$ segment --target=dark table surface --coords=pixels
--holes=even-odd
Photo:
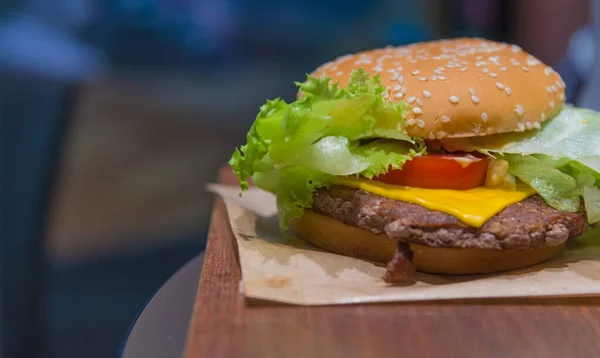
[[[147,358],[182,357],[190,319],[192,315],[197,288],[204,259],[204,254],[200,254],[190,261],[172,276],[154,295],[148,302],[145,307],[132,325],[123,345],[121,353],[121,358]]]

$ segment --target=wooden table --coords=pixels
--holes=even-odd
[[[209,357],[259,357],[263,358],[298,357],[473,357],[600,357],[600,298],[483,300],[305,307],[259,302],[246,302],[239,292],[240,270],[235,251],[235,241],[227,220],[225,206],[221,199],[217,199],[213,210],[206,254],[186,346],[186,358]],[[221,183],[235,183],[235,178],[226,167],[221,173]]]

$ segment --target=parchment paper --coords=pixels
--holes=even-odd
[[[500,274],[469,276],[452,276],[417,273],[412,281],[397,285],[389,285],[380,279],[385,269],[382,265],[326,252],[295,238],[284,238],[277,226],[277,213],[274,196],[258,189],[252,188],[241,197],[239,187],[220,185],[209,185],[209,190],[220,195],[224,199],[232,229],[237,241],[242,275],[240,290],[247,297],[303,305],[341,304],[369,302],[410,301],[480,298],[541,297],[600,295],[600,236],[597,232],[571,243],[561,256],[546,263],[523,269]]]

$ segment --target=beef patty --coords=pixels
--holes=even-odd
[[[559,211],[551,207],[537,194],[517,203],[509,206],[486,222],[481,228],[472,227],[460,221],[456,217],[442,212],[430,210],[420,205],[385,198],[362,190],[340,186],[333,186],[328,189],[320,189],[315,194],[312,210],[342,222],[376,234],[387,234],[390,238],[402,241],[436,247],[455,247],[466,248],[523,250],[536,248],[541,245],[558,246],[570,238],[583,235],[589,227],[584,209],[582,204],[580,211],[575,213]]]

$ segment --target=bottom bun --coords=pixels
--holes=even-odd
[[[414,255],[413,260],[417,271],[430,273],[447,274],[480,274],[506,271],[529,266],[546,261],[563,251],[564,244],[555,247],[541,246],[535,249],[521,251],[513,250],[488,250],[469,248],[452,248],[430,247],[418,244],[409,244]],[[343,223],[330,217],[306,210],[302,218],[293,220],[291,224],[291,230],[299,237],[320,248],[335,253],[382,263],[386,263],[392,259],[397,243],[383,234],[377,235]]]

